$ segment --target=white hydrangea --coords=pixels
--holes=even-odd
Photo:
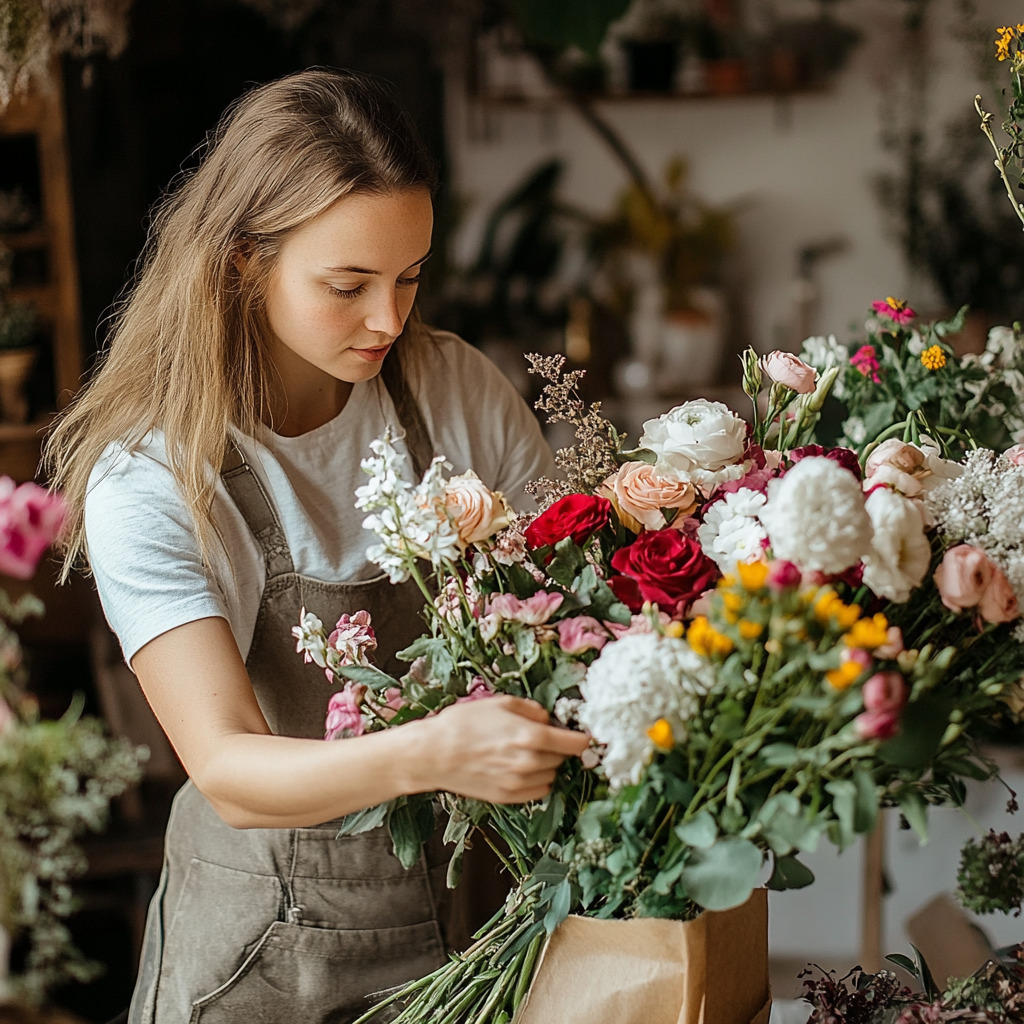
[[[981,548],[1004,573],[1020,605],[1024,608],[1024,532],[1021,527],[1024,517],[1024,468],[1012,465],[1008,460],[987,449],[980,449],[968,453],[963,463],[963,472],[959,477],[947,480],[924,496],[927,511],[941,533],[952,543],[965,543]],[[1024,642],[1024,621],[1018,625],[1014,634],[1019,641]]]
[[[766,495],[760,491],[747,488],[741,488],[725,495],[723,499],[713,502],[706,510],[703,522],[698,529],[698,538],[706,555],[714,560],[725,574],[734,571],[737,564],[751,561],[763,554],[767,533],[758,517],[766,501]]]
[[[686,737],[686,723],[699,709],[703,698],[714,686],[714,674],[709,663],[696,654],[684,640],[649,633],[628,635],[605,646],[597,659],[590,666],[580,688],[584,703],[577,709],[578,720],[605,749],[602,762],[613,789],[638,780],[651,755],[653,745],[646,731],[661,718],[668,720],[677,743]]]
[[[816,571],[830,575],[840,573],[856,564],[871,551],[872,525],[864,506],[864,498],[860,483],[855,476],[832,459],[814,456],[802,459],[780,478],[769,482],[767,501],[761,513],[761,520],[768,532],[774,558],[791,561],[804,571]]]
[[[831,392],[836,398],[841,399],[845,390],[843,380],[846,369],[849,365],[849,348],[838,343],[834,334],[829,336],[815,336],[805,339],[802,346],[801,358],[821,372],[834,366],[839,368],[839,372],[833,384]]]
[[[880,487],[871,492],[864,505],[873,525],[872,549],[864,558],[863,582],[877,595],[900,603],[906,602],[914,589],[921,584],[930,567],[931,559],[931,545],[925,531],[923,518],[914,502],[888,487]]]

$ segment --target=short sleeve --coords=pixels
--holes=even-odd
[[[192,621],[212,616],[227,617],[224,598],[202,561],[190,515],[175,487],[169,469],[157,459],[143,453],[130,454],[120,449],[109,450],[92,471],[85,504],[85,528],[88,555],[106,619],[119,640],[128,663],[140,648],[163,632]]]

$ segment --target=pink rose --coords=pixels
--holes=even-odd
[[[330,740],[362,735],[366,729],[361,710],[361,705],[367,691],[366,685],[349,682],[341,691],[332,695],[329,701],[325,725],[325,739]]]
[[[1004,457],[1013,465],[1019,467],[1024,466],[1024,444],[1018,444],[1013,446],[1004,453]]]
[[[557,625],[560,647],[568,654],[577,655],[589,650],[601,650],[611,637],[599,621],[590,616],[577,616],[560,620]]]
[[[978,612],[985,621],[996,624],[1014,621],[1021,615],[1016,596],[1004,573],[998,566],[993,565],[991,578],[978,603]]]
[[[512,620],[535,626],[542,625],[547,622],[563,601],[563,595],[541,591],[527,599],[522,600],[509,593],[495,595],[488,600],[486,611],[488,616],[494,616],[500,620]]]
[[[809,394],[815,390],[817,371],[790,352],[776,350],[760,358],[759,362],[762,370],[774,381],[787,387],[800,394]]]
[[[906,684],[899,672],[878,672],[863,683],[862,698],[866,710],[871,711],[884,711],[897,712],[903,708],[907,702],[908,697]]]
[[[892,438],[884,441],[874,449],[865,464],[865,491],[882,484],[893,487],[906,497],[916,497],[923,492],[922,478],[930,476],[931,472],[927,466],[925,453],[915,445]]]
[[[679,509],[678,519],[687,515],[695,509],[697,502],[697,495],[692,483],[687,480],[668,478],[656,474],[653,466],[642,462],[631,462],[623,465],[614,476],[608,478],[603,485],[620,514],[620,518],[627,527],[635,532],[640,532],[634,525],[651,530],[661,529],[667,524],[661,509]]]
[[[490,537],[509,524],[508,510],[501,495],[490,490],[473,471],[469,471],[450,479],[444,490],[444,505],[462,545],[472,544]]]
[[[57,537],[66,515],[66,503],[61,495],[53,494],[32,482],[17,485],[9,477],[1,476],[0,481],[0,572],[21,579],[29,579],[34,573],[42,555]]]
[[[957,613],[977,605],[990,584],[995,568],[983,550],[966,544],[961,544],[948,549],[933,576],[943,604],[948,608]]]
[[[475,675],[471,681],[464,696],[457,698],[456,703],[469,702],[494,696],[496,692],[491,684],[481,676]]]
[[[898,712],[890,710],[870,710],[862,713],[855,718],[853,724],[858,735],[864,740],[886,740],[892,738],[899,730],[899,717]]]

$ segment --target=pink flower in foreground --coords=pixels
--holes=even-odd
[[[522,600],[509,593],[495,595],[488,601],[486,611],[488,615],[494,615],[499,619],[519,621],[527,625],[537,626],[545,624],[562,603],[564,595],[540,591],[527,599]]]
[[[995,567],[982,549],[965,544],[961,544],[948,549],[933,576],[943,604],[952,611],[958,612],[977,606],[994,575]]]
[[[337,651],[341,656],[341,664],[368,664],[369,655],[378,648],[375,633],[371,625],[371,617],[369,611],[361,610],[352,615],[342,614],[328,640],[329,649]]]
[[[66,515],[66,503],[60,494],[52,494],[42,487],[30,482],[17,485],[9,477],[1,476],[0,481],[0,572],[21,579],[29,579],[34,573],[42,555],[57,537]]]
[[[916,313],[905,300],[899,300],[890,296],[885,299],[872,302],[873,311],[890,319],[898,325],[906,324],[915,318]]]
[[[905,649],[902,631],[898,626],[890,626],[887,631],[887,641],[882,645],[875,649],[875,656],[881,658],[895,658]]]
[[[329,701],[325,725],[325,739],[330,740],[363,735],[365,728],[361,707],[367,688],[364,684],[349,683],[340,691],[332,695]]]
[[[985,621],[996,624],[1014,621],[1020,616],[1020,608],[1015,594],[1005,575],[998,566],[994,566],[992,576],[982,595],[977,607],[978,612]]]
[[[1004,453],[1004,457],[1013,465],[1019,467],[1024,467],[1024,444],[1018,444],[1013,446]]]
[[[576,616],[559,621],[557,625],[560,646],[567,654],[576,655],[589,650],[601,650],[610,639],[608,632],[599,621],[590,616]]]
[[[495,696],[496,692],[491,684],[482,676],[476,675],[471,681],[464,696],[457,698],[456,703],[468,702]]]
[[[788,589],[799,585],[802,580],[801,570],[792,562],[785,560],[777,560],[769,563],[769,572],[767,581],[770,588],[776,591]]]
[[[799,394],[809,394],[815,390],[817,373],[815,369],[791,353],[779,350],[775,350],[760,358],[759,363],[761,368],[772,380],[789,388]]]
[[[879,372],[880,366],[875,349],[872,345],[862,345],[850,359],[850,363],[863,375],[870,378],[874,383],[879,383],[881,379]]]
[[[892,738],[899,731],[899,717],[898,712],[890,710],[870,710],[862,713],[855,718],[853,724],[858,735],[864,740],[886,740]]]
[[[869,711],[885,711],[898,712],[906,705],[908,697],[906,684],[900,672],[878,672],[863,683],[862,697],[865,708]]]

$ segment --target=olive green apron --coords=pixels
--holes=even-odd
[[[386,829],[337,840],[337,821],[309,828],[237,830],[227,825],[190,781],[175,798],[167,830],[164,871],[149,914],[138,983],[129,1016],[129,1024],[270,1024],[346,1024],[372,1005],[368,996],[430,972],[445,960],[446,936],[440,922],[450,913],[445,885],[447,854],[437,834],[415,867],[405,871],[393,853]],[[369,609],[378,640],[378,663],[387,671],[402,670],[394,655],[423,631],[422,596],[413,585],[392,586],[383,575],[368,581],[329,583],[296,574],[282,527],[270,501],[236,446],[230,445],[221,473],[226,486],[264,553],[266,578],[247,666],[261,710],[274,734],[322,738],[328,698],[332,690],[320,671],[297,656],[291,632],[302,606],[330,624],[343,612]],[[420,416],[402,416],[414,465],[420,473],[431,458],[431,446]],[[378,1020],[387,1021],[394,1015],[385,1010]]]

